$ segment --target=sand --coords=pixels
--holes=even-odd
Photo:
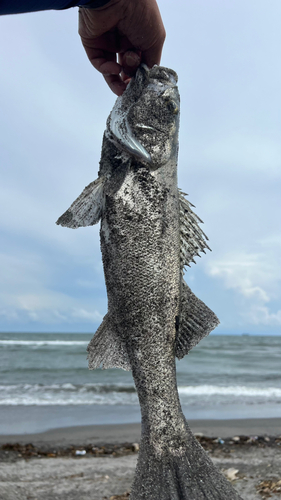
[[[100,500],[128,492],[132,482],[137,459],[137,445],[140,435],[140,424],[135,424],[119,425],[75,427],[51,430],[44,433],[29,435],[0,436],[0,500]],[[241,420],[191,421],[190,425],[195,433],[199,433],[198,438],[218,468],[225,472],[244,500],[261,500],[262,498],[281,499],[281,485],[276,484],[281,478],[281,419],[245,419]],[[87,451],[86,455],[76,455],[77,451]],[[241,436],[239,440],[231,438]],[[26,446],[30,442],[34,446]]]
[[[0,445],[7,442],[34,443],[51,443],[63,445],[95,442],[96,443],[114,443],[135,442],[140,440],[141,427],[139,423],[135,424],[127,424],[80,426],[52,429],[45,432],[33,434],[26,434],[0,435]],[[277,436],[281,435],[281,418],[254,418],[256,419],[214,420],[189,420],[189,425],[194,433],[202,432],[205,436],[216,437],[229,437],[237,435],[268,435]]]

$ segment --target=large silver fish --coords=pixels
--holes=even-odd
[[[93,369],[101,366],[105,368],[116,367],[132,370],[141,408],[142,420],[142,436],[136,473],[130,499],[135,500],[223,500],[236,500],[240,498],[227,480],[220,474],[192,434],[182,412],[177,391],[175,357],[181,358],[219,323],[215,314],[193,294],[183,279],[183,270],[200,252],[208,248],[206,237],[198,225],[201,221],[193,212],[189,203],[177,186],[177,170],[179,111],[180,104],[176,72],[156,65],[150,70],[143,65],[131,81],[123,96],[118,98],[108,120],[103,142],[98,180],[91,183],[65,213],[59,218],[57,223],[71,228],[92,225],[101,220],[101,247],[108,298],[108,312],[88,347],[89,368]]]

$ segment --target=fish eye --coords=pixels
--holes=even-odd
[[[175,101],[171,100],[172,99],[167,99],[167,106],[170,112],[172,112],[174,114],[178,114],[179,111],[178,106]]]

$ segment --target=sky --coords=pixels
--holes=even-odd
[[[195,294],[214,310],[221,322],[215,332],[219,334],[281,334],[281,201],[281,65],[280,0],[178,0],[171,5],[170,0],[158,0],[167,33],[161,64],[178,72],[181,103],[180,147],[178,169],[179,187],[187,193],[204,225],[212,250],[188,270],[184,278]],[[97,177],[102,139],[106,120],[116,99],[99,75],[91,66],[87,59],[77,33],[77,8],[62,10],[0,17],[0,331],[23,332],[95,332],[107,310],[107,302],[99,244],[99,226],[72,230],[55,225],[55,221],[66,210],[87,184]]]

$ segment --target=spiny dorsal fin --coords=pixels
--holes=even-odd
[[[203,221],[192,211],[191,206],[194,207],[185,197],[183,192],[180,189],[178,190],[179,196],[180,224],[180,242],[181,240],[180,258],[181,270],[183,271],[184,266],[189,266],[190,262],[195,262],[194,257],[197,256],[201,257],[199,252],[205,252],[205,249],[210,249],[207,243],[208,238],[199,226]]]
[[[176,336],[175,353],[178,359],[182,359],[185,355],[216,327],[219,323],[217,316],[206,306],[204,302],[197,298],[182,278],[180,311],[178,324],[178,328]]]
[[[121,368],[125,370],[131,370],[131,368],[127,352],[125,346],[115,330],[114,326],[111,322],[110,315],[107,313],[102,322],[88,346],[87,351],[88,351],[89,369],[95,369],[101,367],[104,369],[111,368]]]
[[[100,177],[87,186],[85,188],[78,198],[74,201],[68,210],[57,220],[56,224],[66,227],[76,229],[74,228],[90,226],[96,224],[101,218],[103,198],[103,188],[104,178]]]

